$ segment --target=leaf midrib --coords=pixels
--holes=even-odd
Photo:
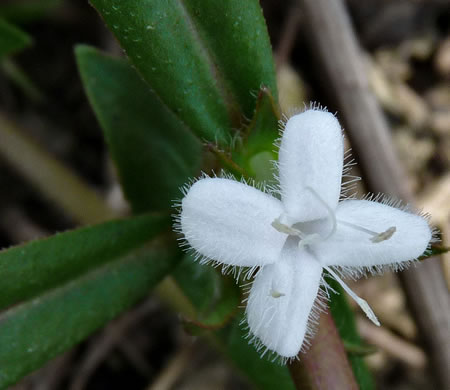
[[[182,12],[185,17],[186,23],[193,36],[193,40],[197,43],[207,63],[212,77],[216,82],[217,89],[223,100],[231,123],[235,127],[239,127],[241,123],[242,111],[239,106],[238,101],[234,95],[231,87],[227,85],[226,78],[222,76],[225,74],[220,68],[220,62],[216,60],[206,41],[203,39],[195,20],[189,12],[188,8],[185,4],[185,0],[179,0],[178,3]]]

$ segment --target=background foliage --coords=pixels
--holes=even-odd
[[[3,108],[0,114],[0,155],[43,195],[32,209],[43,210],[39,218],[55,221],[47,230],[64,232],[3,250],[0,254],[0,346],[0,388],[5,388],[87,338],[113,319],[145,298],[154,287],[161,299],[179,311],[186,333],[205,338],[246,379],[261,389],[294,389],[288,368],[261,358],[248,343],[242,325],[241,290],[231,278],[221,275],[217,269],[201,266],[179,251],[171,226],[174,200],[180,197],[179,187],[202,172],[219,172],[222,167],[236,175],[267,182],[272,180],[271,161],[277,157],[273,144],[278,135],[278,124],[281,114],[273,56],[265,21],[258,1],[205,2],[198,0],[169,1],[133,0],[111,1],[91,0],[98,15],[89,10],[94,25],[101,18],[126,54],[108,54],[91,45],[80,44],[85,40],[81,33],[67,50],[73,49],[77,68],[69,69],[73,78],[79,73],[84,90],[101,129],[116,177],[118,181],[129,206],[113,207],[92,188],[92,183],[101,181],[99,151],[103,146],[103,139],[92,137],[85,128],[77,137],[89,139],[93,147],[76,154],[81,145],[74,144],[73,150],[44,150]],[[53,75],[47,74],[45,89],[36,84],[33,72],[23,71],[13,55],[21,52],[25,59],[33,40],[27,29],[62,6],[59,0],[0,5],[0,54],[2,73],[44,119],[38,127],[50,123],[47,138],[51,142],[59,127],[65,128],[70,137],[71,126],[84,128],[83,113],[63,109],[58,95],[71,96],[70,85],[52,87]],[[362,356],[369,351],[358,335],[353,314],[341,293],[332,297],[331,311],[346,346],[355,375],[362,390],[374,387]],[[71,166],[88,173],[81,179]],[[1,178],[2,188],[6,188],[7,178]],[[46,210],[57,208],[56,217]],[[61,118],[48,120],[56,112]],[[91,162],[85,168],[79,160]],[[40,62],[38,54],[30,63]]]

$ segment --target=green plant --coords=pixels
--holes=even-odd
[[[172,228],[173,199],[181,198],[180,187],[203,171],[210,173],[222,167],[235,175],[260,182],[271,181],[270,161],[277,157],[272,145],[278,136],[279,111],[272,53],[262,13],[257,1],[232,0],[223,2],[192,0],[178,2],[141,0],[91,1],[126,53],[128,58],[114,58],[92,47],[81,45],[74,49],[79,70],[89,100],[101,126],[124,193],[132,209],[132,217],[120,219],[82,184],[62,170],[25,139],[19,137],[9,121],[0,117],[2,136],[27,148],[23,164],[25,174],[81,222],[92,225],[8,249],[0,253],[0,283],[2,290],[0,301],[0,387],[4,388],[77,343],[143,298],[162,280],[166,278],[157,292],[179,310],[192,330],[209,338],[253,383],[262,388],[293,389],[294,385],[287,367],[262,359],[243,337],[246,333],[240,325],[243,313],[238,307],[241,299],[241,289],[216,269],[201,266],[179,250]],[[342,339],[355,347],[360,345],[351,312],[342,294],[331,297],[331,309]],[[8,23],[0,22],[0,30],[9,35],[6,44],[0,43],[0,55],[7,55],[28,45],[30,39]],[[372,386],[370,376],[360,356],[350,352],[349,357],[360,387],[368,390]],[[70,188],[66,196],[59,194],[57,188]],[[339,285],[333,285],[334,290],[341,291]],[[69,191],[77,195],[70,199]]]

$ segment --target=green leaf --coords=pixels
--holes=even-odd
[[[247,117],[251,117],[255,108],[255,98],[251,95],[258,91],[263,84],[276,96],[277,94],[275,74],[271,47],[264,19],[260,8],[259,1],[249,0],[243,2],[239,0],[218,1],[186,0],[184,2],[187,13],[192,20],[193,25],[198,27],[199,40],[204,42],[205,48],[210,51],[213,62],[222,73],[226,83],[229,87],[231,95],[236,99],[242,113]]]
[[[113,159],[116,163],[120,180],[126,196],[137,213],[142,211],[170,209],[173,200],[181,196],[180,187],[191,177],[198,175],[202,161],[201,144],[179,119],[167,108],[142,80],[126,60],[112,58],[89,46],[78,46],[75,51],[83,83],[90,101],[104,132]]]
[[[167,216],[153,215],[145,215],[139,217],[109,222],[94,226],[58,234],[49,238],[20,245],[0,252],[0,284],[1,288],[0,301],[0,308],[4,308],[42,293],[47,290],[63,284],[116,258],[123,255],[134,248],[141,246],[162,231],[167,230],[170,225],[170,220]]]
[[[351,345],[354,352],[347,350],[348,358],[350,362],[356,379],[361,390],[373,390],[375,387],[372,376],[365,363],[364,358],[360,353],[354,353],[356,348],[363,349],[367,346],[363,344],[358,332],[355,321],[353,312],[347,301],[344,291],[337,281],[330,277],[326,277],[327,282],[338,294],[331,294],[330,309],[340,336],[342,339],[345,345]]]
[[[30,36],[18,28],[4,20],[0,18],[0,59],[6,56],[10,55],[27,47],[30,46],[32,41]]]
[[[267,85],[276,96],[276,87],[272,54],[264,20],[257,0],[242,1],[238,0],[216,1],[184,0],[175,2],[164,0],[160,1],[144,0],[91,0],[139,72],[165,104],[175,113],[200,137],[209,141],[225,144],[231,140],[231,129],[240,128],[245,118],[251,117],[256,103],[251,94],[258,90],[261,84]]]
[[[241,296],[240,289],[231,277],[225,277],[215,268],[202,265],[197,262],[190,256],[186,256],[174,272],[173,276],[187,297],[195,307],[197,312],[196,318],[191,318],[187,319],[188,323],[197,326],[207,329],[213,329],[223,327],[237,314],[239,305],[241,301]]]
[[[20,66],[15,63],[12,59],[7,58],[2,61],[1,65],[1,72],[17,87],[21,90],[26,98],[36,103],[42,103],[46,101],[46,97],[42,90],[39,87]]]
[[[42,366],[45,362],[63,352],[79,342],[110,320],[145,296],[154,285],[172,269],[178,257],[164,247],[153,245],[134,252],[126,256],[119,256],[113,261],[85,275],[34,299],[14,307],[0,315],[0,388],[5,388],[14,383],[24,375]]]

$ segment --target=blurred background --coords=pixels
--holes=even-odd
[[[30,150],[54,164],[61,163],[90,186],[120,214],[127,215],[128,207],[121,194],[100,129],[84,93],[75,62],[73,48],[77,43],[87,43],[119,56],[122,51],[93,8],[84,0],[1,0],[0,16],[18,25],[31,35],[33,42],[29,48],[12,57],[2,59],[0,65],[0,120],[6,119],[20,134],[20,141],[12,141],[0,131],[0,248],[70,229],[80,224],[36,184],[32,177],[37,173],[25,168]],[[345,3],[363,53],[363,61],[370,87],[387,119],[395,149],[407,176],[407,184],[414,192],[417,204],[432,215],[432,222],[440,228],[445,246],[450,244],[450,6],[449,1],[365,0],[349,0]],[[180,324],[179,318],[153,296],[81,344],[22,381],[13,389],[245,389],[251,387],[222,357],[202,340],[189,335]],[[376,327],[357,314],[358,327],[365,341],[375,348],[366,358],[380,389],[434,389],[436,385],[427,367],[429,360],[418,339],[417,326],[407,309],[404,295],[395,275],[388,273],[382,276],[363,280],[351,286],[359,295],[365,297],[383,323],[381,328]],[[315,53],[309,41],[308,22],[296,1],[261,0],[261,5],[267,22],[276,61],[281,106],[284,112],[315,100],[339,115],[330,95],[330,87],[314,60]],[[450,283],[450,260],[444,256],[442,263],[447,287]],[[360,196],[368,192],[361,181],[356,189]]]

